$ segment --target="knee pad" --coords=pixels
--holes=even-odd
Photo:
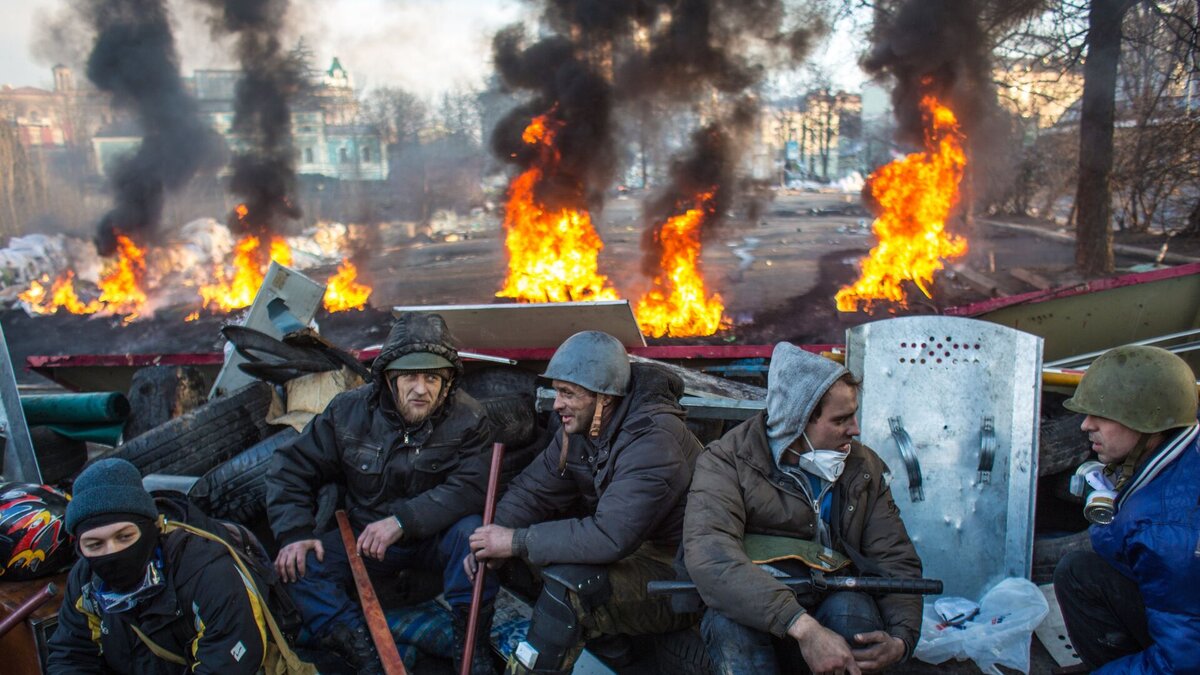
[[[548,579],[534,607],[529,630],[525,641],[518,645],[516,655],[521,664],[534,671],[555,672],[562,668],[567,654],[583,637],[583,629],[566,587],[554,581]]]

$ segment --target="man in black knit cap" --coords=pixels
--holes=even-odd
[[[62,673],[107,672],[138,674],[179,673],[184,665],[190,673],[256,674],[279,653],[267,621],[268,609],[257,581],[239,570],[240,563],[226,544],[202,530],[165,526],[154,499],[143,489],[138,469],[123,459],[104,459],[90,466],[76,479],[74,496],[66,511],[66,526],[81,556],[71,571],[55,634],[50,640],[47,672],[54,675]]]

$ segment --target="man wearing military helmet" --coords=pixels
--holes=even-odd
[[[469,539],[474,554],[463,562],[472,573],[477,559],[494,565],[516,556],[541,569],[545,586],[537,602],[528,635],[508,664],[512,672],[569,673],[585,639],[604,634],[656,634],[682,628],[692,619],[672,613],[667,602],[646,597],[647,581],[674,578],[672,564],[680,542],[685,497],[700,444],[687,428],[679,401],[684,389],[679,377],[652,365],[630,365],[625,349],[615,337],[594,330],[571,335],[555,352],[544,374],[555,390],[553,441],[511,484],[496,509],[495,524],[479,528]]]
[[[1200,673],[1200,455],[1196,380],[1186,361],[1165,350],[1146,346],[1123,346],[1105,352],[1089,368],[1066,408],[1085,415],[1081,426],[1104,468],[1086,478],[1094,490],[1089,499],[1090,539],[1094,551],[1077,551],[1063,558],[1054,572],[1055,589],[1072,643],[1085,665],[1101,673]]]
[[[373,382],[333,398],[326,410],[311,421],[299,438],[273,455],[268,475],[268,516],[281,547],[276,564],[319,647],[335,651],[362,672],[382,672],[366,631],[363,616],[347,592],[352,576],[337,528],[317,534],[314,515],[317,491],[327,483],[344,486],[346,509],[368,570],[373,575],[393,575],[402,568],[430,568],[443,574],[444,594],[454,616],[456,654],[461,655],[473,585],[461,567],[473,522],[467,518],[482,511],[491,449],[492,429],[480,404],[456,387],[463,368],[445,323],[439,315],[410,312],[399,316],[372,367]],[[488,625],[497,584],[489,579],[483,598],[482,625]],[[489,650],[476,647],[472,673],[490,673]]]

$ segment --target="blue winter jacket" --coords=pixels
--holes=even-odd
[[[1145,603],[1149,633],[1155,644],[1144,651],[1109,663],[1094,672],[1103,674],[1128,673],[1200,673],[1200,446],[1200,428],[1194,426],[1184,430],[1144,464],[1121,490],[1116,517],[1110,525],[1092,525],[1090,535],[1094,550],[1124,575],[1137,583]]]

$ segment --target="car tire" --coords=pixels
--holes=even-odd
[[[1091,451],[1091,447],[1086,435],[1079,429],[1084,417],[1082,414],[1069,413],[1043,416],[1040,424],[1039,435],[1039,452],[1038,473],[1040,477],[1059,473],[1076,467],[1087,459]]]
[[[1092,551],[1089,531],[1086,529],[1079,532],[1069,533],[1054,532],[1035,535],[1033,550],[1033,558],[1031,574],[1031,580],[1037,584],[1052,583],[1054,571],[1061,559],[1069,553],[1076,551]]]
[[[193,487],[188,496],[210,516],[248,525],[266,512],[266,480],[271,458],[278,448],[298,437],[299,433],[290,427],[286,427],[207,472]]]
[[[239,390],[215,399],[179,417],[172,419],[120,446],[108,456],[126,459],[135,465],[143,475],[158,473],[191,476],[199,476],[270,435],[273,429],[265,421],[272,394],[271,387],[264,382],[255,382]]]

